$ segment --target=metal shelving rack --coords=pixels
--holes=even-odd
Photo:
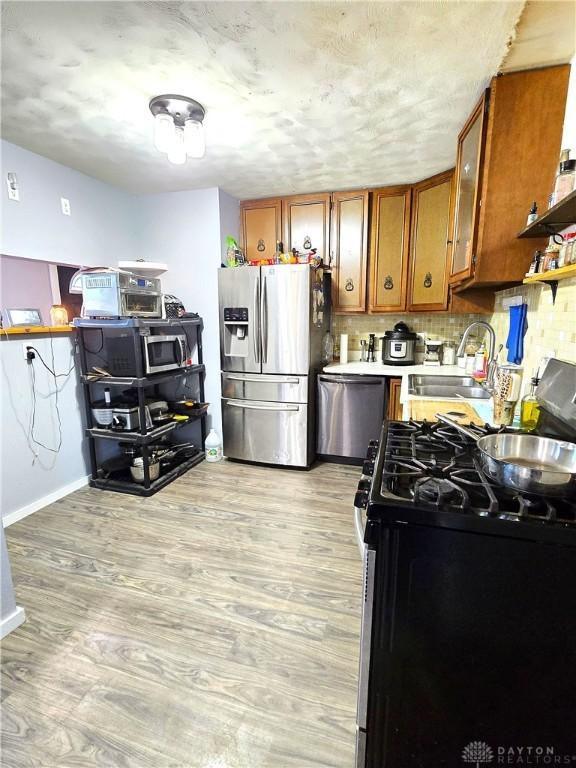
[[[73,321],[77,331],[81,369],[80,379],[83,388],[91,472],[90,486],[97,488],[142,496],[150,496],[203,460],[205,455],[203,451],[182,461],[153,481],[150,476],[151,444],[194,421],[200,421],[202,448],[206,437],[206,408],[192,415],[187,422],[170,422],[151,429],[146,429],[146,391],[160,384],[174,382],[181,377],[198,376],[198,386],[200,401],[205,401],[203,350],[202,345],[203,320],[198,318],[146,319],[134,318],[118,320],[99,320],[78,318]],[[196,362],[184,369],[146,376],[144,370],[141,337],[150,334],[153,329],[183,330],[187,335],[193,331],[196,335]],[[86,345],[85,332],[99,330],[104,340],[106,330],[117,330],[121,328],[132,333],[135,352],[136,377],[95,376],[89,366],[88,355],[99,355]],[[91,389],[95,385],[120,388],[133,388],[137,391],[140,427],[138,431],[118,432],[96,426],[92,417],[93,398]],[[131,443],[139,446],[143,460],[144,482],[140,484],[130,479],[103,477],[96,447],[97,440]]]

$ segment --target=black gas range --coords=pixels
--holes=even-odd
[[[523,494],[496,484],[484,475],[476,458],[475,441],[443,423],[385,421],[380,438],[370,444],[355,501],[356,525],[364,562],[364,595],[357,723],[356,768],[430,768],[487,764],[538,765],[576,764],[576,500]]]
[[[489,479],[481,469],[476,453],[474,440],[464,435],[455,428],[440,422],[401,422],[391,421],[384,424],[380,441],[372,441],[369,446],[355,500],[355,506],[365,509],[368,518],[389,514],[390,510],[398,506],[414,510],[414,519],[448,525],[456,523],[454,516],[462,516],[457,526],[470,527],[480,530],[488,524],[503,520],[516,523],[545,523],[550,530],[571,528],[576,536],[576,500],[548,497],[510,490]],[[487,425],[480,427],[470,423],[467,428],[477,432],[478,437],[500,431]],[[489,518],[485,523],[476,518]]]

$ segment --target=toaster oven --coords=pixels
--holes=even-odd
[[[153,278],[139,276],[130,272],[118,270],[87,271],[82,277],[83,316],[93,318],[108,318],[131,317],[158,318],[162,316],[162,297],[160,280]]]

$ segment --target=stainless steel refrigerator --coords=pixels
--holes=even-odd
[[[219,300],[222,385],[223,451],[228,458],[298,467],[308,467],[314,459],[314,372],[321,364],[322,338],[328,328],[329,284],[327,276],[307,265],[279,265],[258,267],[225,268],[219,269]]]

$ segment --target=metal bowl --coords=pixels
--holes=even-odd
[[[527,434],[499,433],[481,437],[477,442],[480,462],[484,471],[490,478],[503,485],[523,492],[555,496],[569,496],[576,495],[576,444],[564,441]]]
[[[143,457],[138,457],[133,460],[130,470],[132,478],[135,482],[142,483],[144,482],[144,476]],[[160,469],[160,462],[157,460],[153,461],[150,461],[149,468],[150,481],[154,481],[159,477]]]

